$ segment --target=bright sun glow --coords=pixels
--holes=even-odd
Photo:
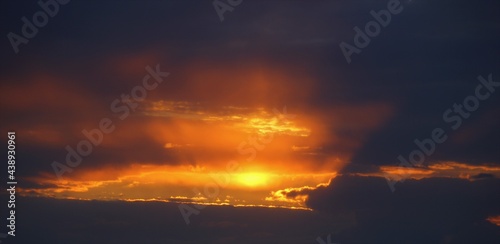
[[[262,186],[266,185],[269,177],[266,174],[262,173],[243,173],[238,175],[238,182],[242,184],[251,187],[255,187]]]

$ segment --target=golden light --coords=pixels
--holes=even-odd
[[[242,173],[237,176],[237,178],[238,182],[246,186],[252,187],[256,187],[263,186],[267,185],[269,179],[269,175],[262,173]]]

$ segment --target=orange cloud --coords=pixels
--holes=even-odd
[[[388,177],[392,179],[418,179],[434,177],[441,177],[460,178],[472,180],[480,179],[476,177],[485,174],[490,175],[493,177],[500,177],[500,167],[493,165],[473,165],[456,162],[438,162],[431,164],[427,167],[413,167],[391,166],[380,166],[380,172],[365,174],[359,174],[357,175],[373,176]]]
[[[329,181],[345,165],[371,132],[383,124],[392,113],[392,108],[385,104],[340,105],[327,108],[311,106],[316,87],[316,81],[313,75],[299,68],[293,69],[275,64],[250,61],[244,64],[215,65],[207,61],[197,61],[186,68],[180,68],[165,85],[152,92],[131,116],[121,122],[112,116],[108,103],[121,94],[109,94],[112,98],[100,97],[70,82],[66,86],[64,79],[47,76],[35,76],[32,81],[6,87],[2,102],[8,107],[10,102],[16,109],[26,112],[42,109],[40,117],[52,119],[51,114],[64,114],[57,123],[27,121],[23,128],[34,144],[50,144],[63,150],[66,145],[73,146],[84,138],[81,131],[96,128],[101,118],[110,117],[115,121],[116,131],[105,136],[101,144],[72,172],[64,175],[65,179],[58,182],[52,173],[43,171],[35,177],[25,179],[41,187],[22,188],[23,194],[78,199],[109,199],[130,200],[194,201],[206,204],[230,204],[236,206],[272,206],[303,207],[303,199],[298,198],[293,201],[280,201],[278,195],[292,189],[307,189]],[[134,55],[106,59],[104,67],[111,69],[109,75],[116,75],[119,79],[144,74],[144,67],[158,56],[150,52]],[[231,173],[231,183],[221,189],[225,193],[209,201],[193,191],[193,187],[203,188],[206,184],[213,181],[214,172],[223,172],[231,159],[240,162],[240,171]],[[288,105],[288,112],[295,116],[286,120],[273,111],[275,104],[279,113],[283,113],[283,106]],[[21,94],[27,94],[26,98],[17,104],[10,101]],[[65,154],[48,160],[63,161]]]
[[[30,178],[24,180],[33,182],[46,187],[32,188],[22,188],[19,193],[26,195],[73,199],[121,200],[132,201],[141,201],[145,200],[158,201],[193,202],[203,204],[245,206],[261,206],[305,208],[304,199],[297,198],[293,201],[284,201],[280,198],[276,198],[283,189],[289,190],[298,189],[314,189],[308,186],[316,186],[324,184],[334,177],[336,173],[319,173],[309,172],[280,174],[252,171],[245,171],[218,173],[204,169],[192,168],[181,166],[166,166],[135,164],[127,170],[118,171],[106,170],[85,171],[75,175],[74,179],[57,180],[41,177]],[[217,187],[217,196],[212,198],[205,195],[206,186]],[[106,172],[112,172],[115,177],[106,176]],[[199,192],[192,191],[199,188]]]
[[[500,215],[496,216],[491,216],[487,218],[487,221],[491,222],[491,223],[500,227]]]

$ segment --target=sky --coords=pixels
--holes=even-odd
[[[1,2],[0,77],[1,133],[15,132],[16,225],[14,237],[8,224],[10,191],[1,191],[1,243],[422,243],[500,243],[500,62],[500,5],[495,1],[366,0],[268,1],[234,0],[199,1],[86,1],[68,0],[10,1]],[[8,152],[9,136],[1,141],[5,163],[0,175],[5,189],[9,189]]]

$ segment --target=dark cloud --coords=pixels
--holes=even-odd
[[[1,131],[14,130],[18,132],[18,177],[29,177],[52,172],[51,162],[64,161],[66,145],[75,146],[83,137],[80,130],[94,128],[102,117],[117,118],[109,109],[111,102],[137,85],[145,74],[145,66],[159,64],[172,74],[166,83],[149,95],[150,100],[174,100],[206,103],[208,108],[229,105],[280,107],[284,105],[322,121],[322,132],[312,132],[329,138],[312,153],[321,154],[318,160],[309,160],[322,167],[322,158],[341,157],[352,161],[344,169],[345,173],[377,172],[382,165],[397,165],[397,155],[406,156],[417,147],[412,141],[429,137],[432,130],[438,127],[444,128],[449,137],[425,162],[452,161],[474,165],[484,164],[499,165],[500,121],[500,90],[494,93],[454,132],[442,118],[443,112],[473,93],[478,83],[476,76],[492,74],[495,81],[499,81],[500,18],[498,1],[439,1],[425,0],[401,1],[404,8],[360,54],[353,55],[351,65],[347,63],[339,47],[340,42],[353,43],[354,26],[362,27],[372,19],[369,11],[385,9],[388,1],[245,1],[220,22],[211,1],[72,1],[60,9],[28,44],[21,46],[19,55],[13,52],[6,33],[22,31],[21,16],[30,17],[41,8],[34,1],[2,1],[0,11],[0,32],[5,36],[0,41],[0,110],[2,114]],[[192,227],[186,227],[174,205],[156,203],[84,202],[41,199],[21,199],[19,220],[19,241],[47,243],[105,243],[113,242],[186,243],[212,242],[265,243],[313,243],[317,236],[335,232],[335,242],[348,243],[354,242],[415,243],[442,242],[487,243],[500,240],[498,228],[485,221],[486,217],[499,213],[499,181],[486,172],[471,177],[474,181],[439,178],[400,182],[395,193],[391,193],[383,178],[341,176],[333,180],[331,185],[314,191],[290,192],[289,197],[308,193],[310,206],[319,212],[291,212],[287,210],[210,208]],[[136,162],[155,164],[195,164],[200,160],[226,160],[234,157],[235,147],[209,152],[197,148],[166,150],[147,125],[151,121],[139,112],[116,125],[118,129],[82,163],[81,168],[120,167]],[[334,218],[356,214],[356,224],[338,230]],[[37,189],[53,187],[26,181],[21,186]],[[252,74],[259,74],[268,79],[260,84]],[[155,122],[171,125],[172,120],[162,117]],[[213,135],[204,133],[202,140],[209,141]]]
[[[475,179],[486,179],[495,178],[495,176],[491,174],[485,173],[481,173],[476,175],[475,175],[470,178]]]
[[[378,243],[420,243],[424,242],[445,243],[466,243],[470,242],[485,243],[490,243],[500,240],[500,228],[486,221],[488,217],[500,214],[500,181],[496,179],[487,179],[479,181],[445,178],[431,178],[419,180],[407,180],[402,183],[397,183],[397,190],[392,194],[385,179],[377,177],[345,176],[339,176],[332,180],[329,186],[320,188],[310,193],[307,202],[308,206],[316,210],[333,214],[349,212],[354,212],[356,217],[357,225],[334,236],[341,243],[345,242]]]
[[[29,243],[33,242],[46,243],[108,243],[112,242],[127,243],[278,243],[313,243],[318,236],[323,236],[352,224],[348,216],[329,217],[308,211],[292,211],[284,209],[250,208],[218,207],[207,207],[201,211],[199,215],[190,216],[191,223],[186,225],[180,213],[176,203],[147,202],[85,201],[61,200],[38,198],[20,198],[18,208],[23,210],[18,213],[16,221],[18,230],[16,240],[20,243]],[[50,225],[46,222],[50,218]]]

